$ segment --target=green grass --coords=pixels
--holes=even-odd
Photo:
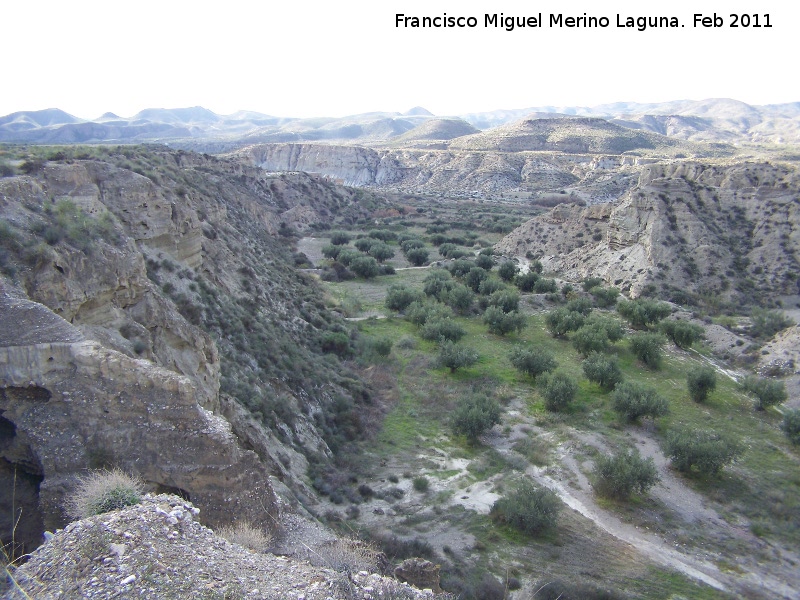
[[[553,339],[544,328],[544,314],[538,313],[527,316],[527,326],[521,333],[503,337],[489,334],[479,315],[456,318],[468,334],[460,341],[480,353],[478,364],[452,373],[436,366],[437,343],[420,339],[419,328],[399,317],[361,321],[358,326],[363,336],[390,338],[395,344],[405,337],[415,340],[414,349],[393,347],[389,360],[397,388],[397,401],[390,409],[371,450],[380,456],[410,456],[435,448],[472,461],[464,486],[501,474],[498,484],[505,487],[504,478],[514,470],[496,451],[453,437],[448,424],[449,413],[458,395],[478,385],[524,399],[529,417],[562,440],[573,429],[601,434],[613,445],[626,442],[625,429],[644,426],[625,422],[612,410],[610,394],[583,377],[581,358],[568,339]],[[748,448],[740,461],[713,477],[681,476],[688,486],[719,504],[719,512],[733,523],[742,516],[751,522],[750,530],[756,535],[795,546],[800,526],[800,477],[797,451],[788,444],[779,428],[780,416],[775,410],[758,413],[732,380],[719,372],[716,389],[705,404],[696,404],[689,398],[685,378],[688,369],[700,360],[667,344],[661,370],[651,370],[638,363],[624,338],[608,351],[617,356],[624,378],[653,386],[669,401],[670,414],[655,421],[656,436],[662,437],[675,426],[712,428],[743,440]],[[516,554],[522,547],[533,562],[544,560],[554,568],[561,563],[560,553],[576,542],[559,528],[535,540],[507,527],[498,527],[487,517],[468,512],[455,514],[449,508],[445,517],[476,537],[481,565],[520,561]],[[507,356],[512,347],[519,343],[540,346],[553,353],[560,368],[578,381],[578,393],[571,409],[559,414],[545,412],[535,381],[515,370]],[[667,569],[649,567],[644,580],[629,587],[613,575],[608,583],[645,598],[668,598],[676,594],[694,598],[715,599],[728,596]],[[662,524],[667,532],[682,526],[667,507],[647,496],[625,503],[605,506],[631,523]],[[374,297],[397,281],[420,289],[427,270],[405,271],[374,282]],[[747,551],[737,540],[723,541],[692,540],[714,546],[729,563]],[[541,465],[549,461],[550,440],[520,448],[528,458]],[[443,480],[458,474],[456,470],[429,473]],[[336,285],[357,290],[363,283],[349,282]]]

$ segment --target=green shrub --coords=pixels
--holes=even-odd
[[[668,414],[668,402],[652,388],[636,382],[627,381],[617,384],[612,395],[612,401],[614,410],[631,422],[635,421],[641,417],[646,416],[654,418]]]
[[[470,268],[469,272],[465,276],[464,280],[465,284],[475,292],[478,293],[480,288],[481,283],[489,277],[488,271],[475,266]]]
[[[593,297],[598,307],[607,308],[615,305],[617,301],[620,291],[616,288],[604,288],[599,286],[590,289],[589,292]]]
[[[366,237],[364,238],[360,238],[356,240],[353,245],[361,252],[367,253],[371,246],[379,241],[372,238]]]
[[[779,311],[754,308],[751,314],[751,321],[750,334],[754,337],[761,339],[770,339],[778,332],[794,324],[793,320],[783,314]]]
[[[595,289],[599,286],[603,284],[603,279],[599,277],[590,277],[585,279],[582,283],[582,287],[584,291],[588,292],[593,289]]]
[[[716,374],[713,368],[707,367],[699,366],[691,369],[687,374],[687,387],[691,398],[694,402],[701,403],[705,401],[710,393],[716,389]]]
[[[350,339],[348,335],[342,332],[327,331],[322,335],[321,344],[321,348],[324,353],[332,353],[342,357],[349,355],[350,351]]]
[[[394,284],[389,287],[385,301],[385,306],[390,310],[401,312],[405,310],[408,306],[414,302],[422,299],[422,294],[416,290],[413,290],[403,285]]]
[[[568,374],[557,372],[553,374],[545,376],[541,393],[544,399],[545,408],[550,411],[557,412],[566,410],[574,400],[576,394],[578,389],[577,383]]]
[[[494,261],[491,256],[481,253],[475,258],[475,264],[479,267],[483,269],[488,271],[492,269],[494,265]]]
[[[593,309],[593,307],[591,302],[588,298],[582,297],[570,300],[564,307],[567,311],[572,311],[580,313],[584,316],[589,316]]]
[[[509,261],[505,261],[499,266],[498,270],[498,274],[501,279],[507,282],[509,282],[513,280],[517,274],[518,270],[516,263]]]
[[[330,239],[330,243],[333,245],[341,246],[349,243],[351,239],[350,235],[344,232],[340,231],[331,232]]]
[[[432,270],[423,280],[423,291],[425,295],[441,300],[444,296],[455,284],[450,273],[446,270],[442,269]]]
[[[703,474],[715,474],[742,454],[744,448],[736,441],[711,430],[695,429],[680,429],[671,431],[667,434],[665,444],[665,452],[675,467],[682,472],[690,472],[694,469]]]
[[[578,352],[584,356],[588,355],[595,352],[601,352],[605,350],[609,347],[610,343],[607,335],[605,329],[597,325],[585,324],[573,333],[570,339],[573,345]]]
[[[569,310],[565,307],[561,307],[548,312],[545,318],[545,326],[553,337],[563,337],[571,331],[575,331],[583,325],[585,320],[585,316],[579,312]]]
[[[556,494],[547,488],[535,486],[531,480],[526,478],[520,481],[510,493],[496,501],[491,510],[491,516],[495,521],[507,524],[527,534],[536,534],[555,526],[558,514],[562,505]]]
[[[345,266],[348,267],[356,260],[362,258],[367,258],[365,255],[353,248],[347,247],[341,247],[336,257],[336,261]]]
[[[466,250],[452,243],[444,243],[439,246],[438,250],[440,255],[445,258],[454,259],[461,258],[467,254]]]
[[[625,332],[619,320],[613,318],[605,317],[600,314],[595,312],[596,313],[589,314],[584,322],[584,325],[596,326],[604,330],[610,342],[614,343],[620,340],[624,337]]]
[[[434,341],[443,339],[455,342],[461,339],[466,333],[463,327],[451,318],[438,318],[432,319],[428,318],[421,330],[420,334],[423,339]]]
[[[499,306],[489,306],[484,313],[483,320],[487,327],[489,332],[493,334],[503,336],[514,331],[519,332],[526,327],[526,320],[524,315],[516,311],[506,313]]]
[[[623,377],[616,359],[599,353],[591,353],[582,363],[582,369],[586,377],[591,381],[598,384],[604,390],[608,391],[613,389],[616,385],[622,381]]]
[[[453,318],[453,312],[449,307],[445,306],[440,303],[431,301],[413,301],[407,308],[405,312],[406,319],[415,324],[421,326],[430,320]]]
[[[387,337],[382,337],[371,341],[370,347],[373,352],[379,356],[383,357],[387,357],[391,352],[392,347],[393,343],[391,339]]]
[[[480,436],[500,422],[501,408],[495,399],[484,394],[476,393],[467,396],[459,401],[453,414],[451,424],[453,432],[457,435],[464,435],[472,442],[477,441]]]
[[[422,240],[414,238],[410,238],[412,239],[407,239],[400,242],[401,249],[406,256],[411,250],[420,249],[424,248],[425,244]]]
[[[520,297],[518,292],[512,288],[510,289],[504,289],[493,292],[488,299],[487,306],[496,306],[502,309],[503,313],[509,313],[518,310]]]
[[[539,277],[537,273],[530,271],[526,273],[518,275],[514,280],[514,283],[518,289],[524,292],[532,292]]]
[[[524,374],[534,378],[546,372],[556,370],[557,364],[554,355],[545,349],[537,347],[525,347],[520,345],[513,347],[509,354],[509,360],[515,368]]]
[[[459,259],[454,261],[447,267],[448,269],[454,277],[465,277],[472,269],[477,268],[474,261],[465,259]]]
[[[755,405],[756,410],[762,411],[769,407],[785,402],[788,396],[783,381],[753,376],[748,376],[742,381],[741,385],[743,389],[754,397],[756,402]]]
[[[421,266],[425,264],[428,260],[429,254],[427,250],[423,248],[414,248],[405,252],[405,256],[412,265],[417,266]]]
[[[659,329],[677,346],[682,349],[688,349],[695,343],[701,339],[705,332],[703,327],[685,321],[671,320],[665,320],[660,323]]]
[[[452,288],[445,292],[441,298],[444,303],[458,313],[463,315],[467,314],[471,311],[474,298],[474,294],[465,286],[461,284],[454,284]]]
[[[497,279],[489,277],[485,279],[479,284],[478,293],[484,296],[489,296],[495,292],[506,289],[507,287],[504,283]]]
[[[143,483],[137,477],[129,475],[119,469],[114,469],[109,471],[97,471],[78,478],[76,486],[67,502],[67,512],[73,519],[81,519],[119,509],[140,503],[143,492]]]
[[[439,363],[444,366],[450,369],[451,373],[455,372],[457,369],[471,366],[478,361],[478,355],[476,351],[469,347],[463,346],[449,340],[445,340],[440,346],[439,351]]]
[[[538,294],[557,293],[557,285],[554,279],[549,279],[539,278],[534,284],[533,291]]]
[[[375,278],[379,274],[380,270],[377,260],[371,256],[361,256],[356,258],[350,263],[349,267],[356,275],[365,279]]]
[[[639,333],[632,335],[629,339],[630,347],[634,355],[643,363],[650,368],[656,370],[660,368],[662,356],[662,347],[664,343],[664,339],[661,334],[653,333]]]
[[[602,496],[625,500],[633,493],[645,494],[659,479],[656,467],[652,458],[643,459],[635,449],[631,451],[622,450],[610,456],[602,455],[596,459],[594,472],[596,480],[593,485],[596,492]]]
[[[659,302],[645,299],[639,299],[631,301],[622,301],[617,304],[617,310],[635,329],[644,329],[660,321],[666,317],[671,313],[671,309],[669,305],[663,302]]]
[[[412,483],[414,490],[418,491],[423,493],[428,491],[429,487],[429,481],[427,477],[419,476],[414,478]]]
[[[796,409],[790,409],[785,412],[781,427],[786,436],[793,445],[800,445],[800,410]]]
[[[396,256],[394,250],[386,243],[378,241],[371,244],[368,248],[367,253],[380,263],[381,263]]]

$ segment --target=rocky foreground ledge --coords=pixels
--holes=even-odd
[[[71,523],[36,550],[25,564],[16,569],[9,569],[12,586],[4,595],[5,599],[108,598],[179,599],[187,598],[226,599],[282,599],[305,600],[348,599],[432,599],[436,596],[429,590],[421,591],[406,584],[374,573],[318,567],[306,562],[266,553],[254,553],[217,535],[196,521],[198,509],[175,495],[145,495],[141,504]]]

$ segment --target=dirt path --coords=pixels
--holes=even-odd
[[[667,467],[667,458],[662,454],[656,441],[646,432],[633,431],[628,432],[644,457],[653,457],[662,478],[661,483],[651,491],[651,495],[679,515],[688,525],[703,529],[705,534],[718,539],[737,538],[754,549],[771,550],[774,557],[769,564],[760,563],[756,557],[738,557],[739,572],[723,570],[711,560],[722,558],[715,551],[693,545],[673,543],[658,534],[624,521],[615,514],[598,505],[588,480],[568,443],[559,461],[560,468],[555,469],[530,466],[526,471],[528,476],[557,493],[565,504],[617,539],[631,545],[636,551],[656,563],[669,567],[719,590],[735,594],[757,590],[769,597],[792,599],[798,597],[798,587],[784,583],[798,578],[796,567],[798,557],[790,555],[783,549],[777,552],[747,530],[730,524],[711,508],[703,497],[687,487]]]

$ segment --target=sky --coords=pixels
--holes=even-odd
[[[796,39],[800,30],[800,1],[678,0],[657,3],[625,0],[549,0],[543,1],[453,0],[333,1],[285,0],[204,2],[177,0],[103,0],[6,0],[0,7],[0,54],[4,61],[0,86],[0,116],[17,111],[59,108],[81,118],[95,118],[108,111],[126,118],[145,108],[204,107],[222,115],[245,109],[283,117],[343,116],[373,111],[405,111],[419,105],[440,116],[495,110],[547,106],[591,106],[613,102],[659,102],[683,99],[732,98],[756,105],[800,101]],[[397,27],[397,14],[413,17],[476,17],[477,27],[419,28]],[[503,12],[503,16],[543,18],[542,27],[509,30],[485,25],[485,15]],[[550,27],[550,15],[608,17],[609,27]],[[682,27],[637,29],[616,26],[618,18],[675,17]],[[694,26],[694,14],[719,18],[720,27]],[[748,14],[751,27],[731,27],[732,14]],[[762,28],[754,28],[756,13]]]

